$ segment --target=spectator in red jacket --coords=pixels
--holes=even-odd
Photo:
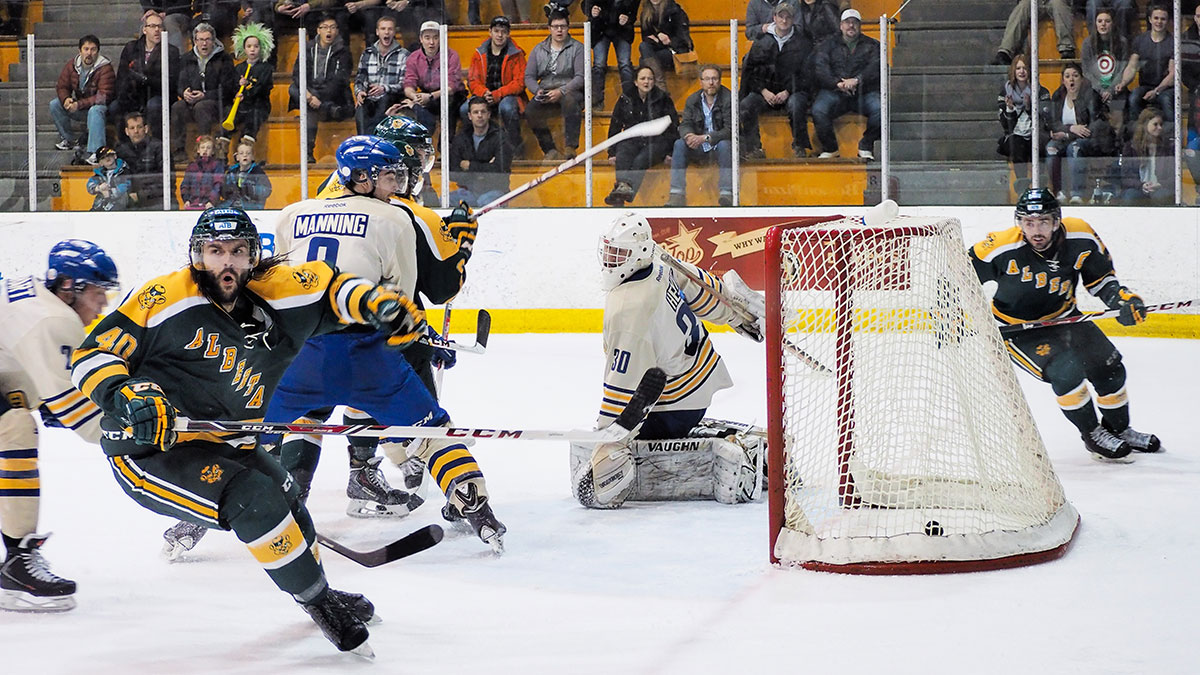
[[[491,21],[488,38],[473,52],[468,74],[467,84],[470,95],[483,97],[494,110],[498,109],[501,123],[514,150],[514,158],[522,155],[520,120],[526,104],[525,81],[526,53],[510,40],[511,23],[506,16],[497,16]],[[468,104],[463,103],[459,111],[464,122],[468,121]]]
[[[96,151],[106,144],[105,122],[109,101],[115,92],[115,71],[107,58],[99,54],[100,43],[97,37],[89,34],[79,39],[79,54],[63,67],[56,83],[56,98],[52,99],[49,106],[51,116],[61,139],[55,147],[60,150],[78,148],[82,141],[71,128],[71,121],[87,121],[87,140],[82,152],[76,151],[76,158],[85,157],[88,163],[93,165],[97,163]]]

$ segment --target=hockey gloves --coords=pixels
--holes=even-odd
[[[737,332],[758,342],[763,342],[765,333],[765,301],[762,295],[745,284],[736,271],[730,270],[721,277],[724,289],[732,302],[740,311],[738,319],[740,323],[731,324]],[[743,315],[748,315],[753,318],[748,318]]]
[[[458,205],[444,220],[450,232],[450,236],[458,242],[459,249],[469,257],[471,255],[477,232],[477,224],[473,217],[473,211],[466,202],[460,200]]]
[[[158,384],[143,378],[130,378],[123,383],[114,396],[114,403],[118,411],[118,417],[129,430],[137,444],[153,446],[163,451],[167,450],[175,443],[177,436],[174,426],[176,417],[175,410]]]
[[[1121,287],[1118,291],[1118,308],[1121,310],[1117,320],[1120,324],[1127,326],[1132,326],[1142,323],[1145,319],[1146,314],[1145,309],[1145,304],[1139,296],[1125,287]]]
[[[363,314],[371,325],[390,334],[386,344],[404,350],[425,334],[426,326],[424,312],[410,299],[397,291],[385,286],[377,286],[363,297]]]
[[[432,352],[431,357],[431,364],[434,368],[443,369],[450,369],[456,365],[456,351],[439,346],[447,341],[431,326],[427,326],[427,340]]]

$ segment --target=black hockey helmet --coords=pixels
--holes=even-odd
[[[1029,216],[1051,215],[1057,220],[1061,218],[1061,204],[1050,189],[1042,188],[1029,188],[1024,191],[1017,202],[1015,213],[1016,217]]]
[[[243,209],[236,207],[214,207],[204,211],[193,228],[189,240],[190,262],[195,269],[204,269],[202,251],[204,244],[213,241],[246,240],[250,248],[250,267],[257,265],[261,257],[262,245],[257,229],[250,217]]]

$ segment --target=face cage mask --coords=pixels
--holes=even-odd
[[[602,267],[607,270],[611,270],[619,268],[628,262],[633,252],[632,248],[616,244],[606,237],[601,237],[600,244],[598,248],[597,255],[599,261]]]
[[[257,266],[261,258],[261,241],[257,238],[251,239],[244,237],[235,237],[227,235],[216,235],[193,240],[190,249],[190,262],[193,268],[203,271],[208,271],[203,261],[203,250],[205,245],[214,241],[246,241],[249,248],[249,263],[244,271],[248,271]]]

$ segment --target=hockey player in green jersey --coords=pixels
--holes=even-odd
[[[313,524],[292,478],[258,444],[256,436],[175,432],[175,414],[198,419],[259,420],[283,372],[308,337],[337,330],[348,324],[369,324],[390,334],[389,343],[403,349],[426,330],[422,312],[404,295],[318,261],[288,267],[277,258],[262,259],[258,232],[241,208],[205,210],[191,233],[189,266],[147,282],[94,327],[72,358],[72,383],[104,412],[101,443],[117,481],[131,498],[154,512],[213,528],[234,530],[279,588],[292,595],[339,650],[369,653],[365,623],[375,615],[372,604],[360,595],[330,589],[321,566]]]
[[[991,233],[968,251],[980,281],[997,283],[992,305],[994,314],[1001,323],[1014,324],[1077,315],[1076,292],[1080,282],[1111,309],[1120,309],[1119,323],[1132,326],[1145,320],[1143,300],[1118,281],[1108,249],[1087,222],[1077,218],[1062,218],[1059,202],[1048,189],[1030,188],[1021,195],[1016,208],[1016,224],[1009,229]],[[1156,452],[1161,448],[1158,437],[1132,429],[1125,386],[1126,372],[1119,351],[1093,323],[1085,322],[1024,331],[1005,340],[1012,361],[1028,372],[1051,385],[1064,416],[1079,429],[1085,446],[1098,460],[1128,462],[1131,451]],[[1102,418],[1099,424],[1086,381],[1091,383]]]

